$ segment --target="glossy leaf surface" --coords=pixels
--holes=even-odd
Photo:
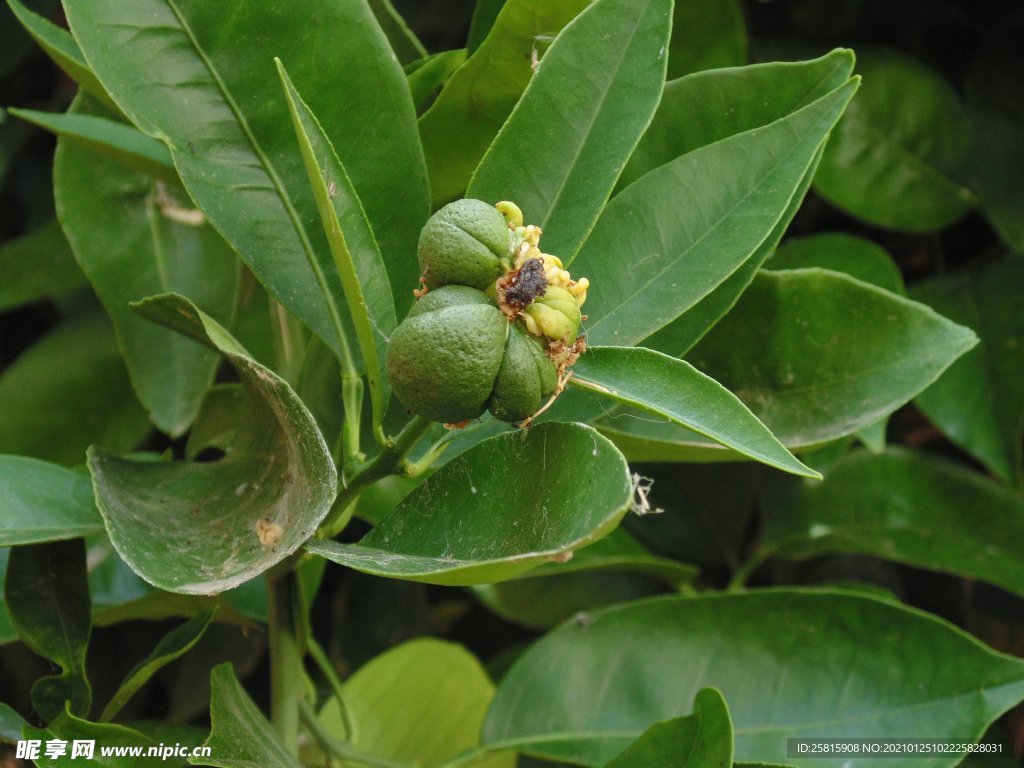
[[[846,274],[899,295],[906,295],[900,270],[890,255],[880,246],[870,241],[842,232],[826,232],[788,240],[772,254],[765,267],[776,270],[816,267]],[[873,451],[878,452],[884,450],[886,438],[887,416],[857,432],[858,438]]]
[[[955,359],[977,343],[973,332],[934,313],[930,308],[837,273],[811,269],[761,273],[731,312],[687,355],[694,365],[738,394],[787,447],[810,446],[856,432],[899,407],[934,381]],[[771,362],[764,353],[771,349]]]
[[[594,320],[587,325],[589,343],[627,346],[635,344],[675,319],[718,286],[755,253],[786,211],[818,149],[857,88],[854,80],[784,119],[695,150],[650,173],[621,192],[607,206],[573,268],[574,274],[599,276],[588,292],[587,312]]]
[[[421,118],[419,124],[430,181],[434,208],[463,195],[474,170],[532,78],[531,53],[538,50],[538,57],[546,48],[543,42],[552,39],[588,4],[588,0],[567,0],[555,3],[544,0],[508,0],[497,15],[486,37],[461,68],[454,72],[435,102]]]
[[[852,74],[854,62],[853,52],[847,49],[837,49],[823,57],[805,62],[778,62],[700,72],[666,82],[663,96],[652,121],[626,166],[619,181],[620,189],[650,171],[686,153],[736,134],[761,127],[783,118],[843,85]],[[687,13],[679,10],[695,4],[679,3],[676,13]]]
[[[595,347],[588,350],[574,366],[572,383],[593,393],[662,417],[719,443],[743,455],[787,472],[814,477],[816,473],[797,460],[750,411],[738,398],[721,385],[686,362],[643,348]]]
[[[74,538],[102,530],[102,522],[95,507],[91,485],[86,477],[56,465],[23,456],[0,456],[0,505],[5,510],[0,522],[0,547]]]
[[[436,768],[455,755],[478,744],[481,726],[494,693],[494,686],[478,660],[462,646],[429,638],[421,638],[398,645],[359,668],[345,684],[343,689],[345,708],[355,736],[351,742],[362,751],[387,759],[412,763],[428,768]],[[346,736],[336,700],[331,699],[321,712],[320,722],[340,739]],[[495,756],[477,765],[481,768],[506,768],[514,764],[514,758]]]
[[[59,136],[65,137],[96,153],[114,160],[128,169],[152,176],[173,184],[179,181],[166,145],[121,122],[100,115],[97,107],[96,114],[83,113],[81,109],[63,114],[58,114],[28,110],[8,110],[11,114]],[[80,98],[79,103],[88,103],[88,99]]]
[[[119,458],[98,450],[90,450],[89,465],[98,502],[109,536],[123,559],[143,578],[164,590],[194,594],[210,594],[240,585],[288,556],[313,534],[333,503],[337,478],[330,454],[309,413],[285,381],[247,356],[226,331],[180,296],[169,295],[148,299],[136,307],[140,314],[188,334],[223,353],[241,378],[250,407],[223,459],[207,463],[142,461]]]
[[[572,616],[609,604],[647,596],[670,589],[679,589],[696,579],[699,569],[678,561],[654,555],[620,526],[602,539],[576,552],[567,563],[547,563],[523,574],[518,578],[503,582],[478,586],[473,590],[489,609],[508,621],[532,628],[547,629]]]
[[[107,768],[142,768],[153,763],[153,757],[125,755],[104,755],[99,745],[115,748],[120,747],[131,747],[147,749],[157,743],[136,729],[116,724],[91,722],[63,711],[56,719],[49,723],[46,729],[25,728],[25,737],[43,741],[40,758],[34,762],[38,768],[70,768],[89,762]],[[71,758],[74,741],[94,741],[93,758],[85,761],[82,756]],[[46,742],[55,739],[65,741],[67,746],[65,755],[47,759],[45,752]]]
[[[614,528],[630,505],[632,485],[626,464],[612,444],[588,426],[548,422],[525,431],[503,434],[478,444],[448,463],[405,499],[356,545],[321,540],[308,543],[307,550],[343,565],[371,574],[440,584],[463,585],[493,582],[511,578],[541,563],[570,558],[574,550],[600,538]]]
[[[605,766],[605,768],[709,768],[732,765],[733,741],[732,725],[727,705],[719,692],[712,688],[704,688],[696,694],[692,715],[656,724],[643,733],[637,740]]]
[[[218,355],[187,338],[175,336],[135,315],[128,303],[169,291],[182,293],[226,325],[230,320],[238,282],[238,264],[232,250],[206,222],[202,212],[193,209],[186,193],[178,185],[170,186],[62,138],[55,159],[54,177],[55,201],[59,218],[78,261],[113,322],[134,389],[157,427],[174,437],[187,430],[212,379]],[[110,114],[96,103],[79,97],[70,116],[84,118]]]
[[[187,190],[209,219],[277,299],[337,350],[338,338],[334,320],[341,294],[322,232],[316,223],[316,207],[293,137],[287,106],[275,78],[273,57],[300,48],[304,55],[289,66],[297,88],[306,95],[362,196],[396,285],[415,284],[416,265],[410,257],[427,210],[425,173],[415,131],[413,110],[404,75],[369,8],[364,3],[335,3],[327,6],[311,0],[280,6],[240,2],[210,4],[179,0],[145,0],[128,8],[116,0],[68,0],[66,7],[69,23],[90,65],[121,107],[143,131],[167,143]],[[325,67],[325,62],[346,62],[342,68]]]
[[[948,462],[894,447],[883,455],[851,454],[830,468],[823,483],[795,484],[764,495],[762,502],[768,514],[761,546],[782,557],[804,558],[833,552],[855,552],[993,583],[1016,594],[1024,594],[1024,500],[974,472]]]
[[[191,764],[217,766],[221,768],[299,768],[300,764],[288,751],[276,736],[270,724],[239,683],[230,664],[223,664],[215,667],[211,675],[212,696],[210,713],[212,724],[210,736],[203,745],[211,747],[211,757],[189,759]]]
[[[127,701],[160,669],[186,653],[197,643],[214,617],[214,610],[210,609],[199,614],[180,625],[163,637],[151,653],[134,667],[129,672],[105,707],[100,717],[100,721],[108,721],[114,718]]]
[[[72,711],[82,714],[88,713],[91,701],[91,688],[86,677],[85,660],[90,631],[90,603],[86,575],[85,549],[80,540],[69,540],[16,547],[11,551],[3,593],[10,618],[21,639],[29,649],[60,667],[61,674],[39,678],[32,687],[31,696],[34,709],[46,722],[58,716],[69,702]]]
[[[737,453],[783,471],[813,477],[817,474],[794,457],[735,395],[713,379],[699,372],[685,361],[649,349],[626,347],[591,347],[573,369],[572,383],[602,397],[606,397],[670,421],[720,443]]]
[[[918,284],[912,292],[914,298],[927,304],[943,314],[974,329],[980,337],[980,345],[954,364],[947,373],[918,397],[916,403],[949,438],[980,460],[1004,481],[1020,485],[1024,482],[1024,460],[1021,449],[1024,414],[1024,317],[1020,310],[1019,298],[1024,290],[1024,260],[1012,259],[1003,262],[970,268]]]
[[[927,731],[935,737],[978,738],[990,722],[1024,696],[1024,661],[993,651],[933,616],[887,601],[835,591],[768,590],[736,594],[660,598],[604,609],[585,624],[569,622],[540,640],[519,659],[500,684],[484,728],[484,743],[495,747],[522,744],[533,754],[545,754],[545,740],[575,741],[577,764],[600,767],[653,724],[689,712],[691,700],[701,688],[715,686],[730,703],[736,738],[735,760],[746,762],[786,762],[786,737],[887,737]],[[878,766],[921,765],[920,757],[877,758]],[[933,766],[954,766],[961,756],[953,755],[928,761]],[[826,757],[803,760],[808,766],[836,765]]]
[[[784,212],[771,231],[748,259],[727,278],[682,315],[647,338],[640,345],[661,351],[672,356],[683,357],[702,338],[706,335],[723,316],[729,312],[753,280],[767,258],[773,252],[804,201],[823,149],[819,147]]]
[[[910,56],[892,51],[860,51],[858,68],[866,82],[835,131],[815,177],[815,189],[834,205],[860,219],[879,226],[912,231],[931,231],[948,225],[965,214],[971,206],[971,194],[960,181],[970,143],[969,129],[963,107],[953,89],[938,75]]]
[[[345,169],[315,115],[310,111],[278,60],[278,71],[289,106],[296,135],[322,223],[346,299],[347,311],[355,330],[365,367],[376,425],[382,422],[390,390],[381,373],[387,340],[397,324],[394,303],[385,266],[375,237],[360,200]]]
[[[663,89],[672,4],[671,0],[596,0],[560,34],[548,51],[531,82],[474,173],[466,195],[490,202],[512,200],[522,209],[525,221],[544,228],[543,249],[570,263],[589,234],[624,165],[654,113]]]

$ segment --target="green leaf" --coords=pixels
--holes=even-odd
[[[387,340],[397,324],[394,303],[385,266],[372,230],[348,174],[319,123],[295,89],[280,60],[276,60],[278,71],[290,109],[292,121],[310,183],[317,202],[318,211],[344,292],[350,317],[356,333],[365,366],[375,425],[381,425],[390,392],[380,366],[386,352]]]
[[[525,431],[502,434],[480,443],[443,466],[357,544],[317,541],[307,543],[306,550],[365,573],[437,584],[464,585],[494,582],[511,578],[543,562],[569,559],[573,551],[609,533],[631,505],[632,485],[625,462],[611,443],[592,429],[580,424],[546,423]]]
[[[507,0],[476,0],[469,30],[467,36],[467,49],[469,54],[474,53],[484,41],[495,24],[499,13],[505,4]]]
[[[78,289],[86,284],[85,278],[75,261],[66,239],[56,219],[51,219],[39,227],[18,239],[10,241],[0,247],[0,274],[5,275],[0,287],[0,311],[4,311],[45,298],[54,298]]]
[[[19,356],[0,377],[0,453],[23,454],[67,465],[79,465],[89,444],[97,444],[114,451],[130,450],[150,428],[145,413],[135,399],[128,376],[116,347],[113,330],[102,314],[93,314],[59,326]]]
[[[216,609],[210,609],[193,617],[164,636],[147,658],[140,662],[129,672],[107,704],[99,718],[101,722],[108,722],[114,718],[128,700],[160,669],[188,652],[202,636],[213,618]]]
[[[382,30],[386,36],[399,61],[404,65],[428,55],[426,49],[393,6],[390,0],[368,0],[369,6]]]
[[[768,590],[694,597],[665,597],[603,609],[585,623],[569,622],[537,642],[518,660],[500,684],[483,730],[483,743],[494,748],[517,748],[543,756],[547,739],[576,742],[579,765],[601,766],[653,724],[680,715],[699,690],[713,685],[730,703],[736,738],[735,759],[742,762],[786,761],[786,737],[902,737],[917,733],[959,740],[976,739],[993,720],[1024,697],[1024,661],[992,651],[951,625],[931,615],[884,600],[835,591]],[[874,762],[880,767],[918,764],[917,758],[879,756]],[[953,755],[932,759],[934,766],[954,766],[962,756]],[[801,765],[831,766],[829,758],[806,758]]]
[[[64,711],[44,729],[27,727],[24,733],[26,738],[34,738],[45,742],[55,739],[67,741],[67,755],[53,759],[46,758],[44,753],[34,763],[39,768],[75,768],[80,765],[94,764],[111,768],[143,768],[153,765],[154,759],[144,754],[140,756],[124,755],[103,755],[100,747],[125,747],[140,748],[144,751],[157,746],[156,742],[137,730],[120,725],[95,723],[82,719]],[[71,758],[73,744],[75,740],[94,741],[93,758],[84,760],[81,755]]]
[[[857,452],[842,459],[829,469],[823,483],[795,484],[765,493],[761,501],[768,514],[761,543],[765,554],[800,559],[836,552],[860,553],[992,583],[1024,596],[1024,500],[972,471],[951,463],[893,447],[886,454],[874,455]]]
[[[22,738],[22,729],[26,724],[25,720],[12,708],[8,705],[0,702],[0,743],[4,743],[13,744]]]
[[[219,350],[237,371],[249,400],[248,412],[223,460],[202,463],[126,460],[95,449],[89,451],[89,464],[98,504],[111,540],[124,561],[150,583],[167,591],[206,595],[240,585],[287,557],[313,534],[334,501],[337,477],[329,452],[308,411],[287,384],[268,369],[246,356],[226,331],[182,297],[169,295],[150,298],[134,306],[143,316],[178,330]]]
[[[65,137],[97,154],[113,160],[128,169],[160,179],[173,184],[179,183],[167,146],[131,126],[96,114],[82,114],[81,110],[58,114],[11,108],[7,110],[13,115],[59,136]]]
[[[713,440],[742,455],[784,471],[810,477],[820,476],[795,458],[738,398],[714,380],[686,362],[644,348],[610,347],[591,347],[573,367],[572,383],[602,397],[626,404],[661,417]]]
[[[1018,254],[1024,253],[1024,217],[1021,213],[1024,208],[1024,176],[1016,160],[1024,154],[1024,121],[1007,119],[997,116],[978,113],[970,115],[973,144],[971,187],[983,212],[1006,243]]]
[[[18,0],[7,0],[8,5],[23,26],[36,42],[59,67],[86,92],[103,102],[111,109],[116,109],[115,105],[86,62],[78,45],[69,32],[27,8]]]
[[[221,664],[213,669],[211,676],[212,696],[210,708],[211,732],[204,745],[211,748],[211,757],[189,759],[191,764],[215,766],[222,768],[301,768],[298,762],[277,738],[270,724],[249,697],[239,683],[230,664]]]
[[[148,296],[169,291],[181,292],[223,322],[229,321],[238,285],[238,263],[231,249],[191,206],[183,190],[127,168],[62,138],[54,160],[54,195],[59,218],[78,261],[111,318],[136,393],[158,428],[176,438],[188,429],[213,378],[218,356],[190,340],[171,335],[138,317],[127,305]],[[86,97],[79,97],[72,106],[72,119],[110,113]]]
[[[855,91],[858,80],[854,80],[782,120],[697,149],[651,172],[616,196],[606,207],[573,270],[575,274],[595,276],[588,293],[587,313],[593,319],[587,326],[589,343],[628,346],[639,342],[692,307],[752,257],[783,216],[821,145]]]
[[[823,145],[818,150],[797,186],[794,194],[782,215],[766,238],[746,261],[721,283],[682,315],[643,341],[641,345],[681,358],[729,312],[755,277],[766,259],[775,249],[803,202],[823,150]]]
[[[647,596],[670,589],[678,589],[693,581],[699,572],[697,568],[671,559],[654,556],[620,526],[602,539],[576,552],[569,562],[544,564],[509,581],[475,587],[474,593],[491,610],[508,621],[532,628],[547,629],[574,615],[613,603]]]
[[[545,229],[544,249],[570,263],[591,230],[615,184],[616,179],[654,113],[663,90],[672,0],[596,0],[559,34],[521,98],[473,174],[466,196],[493,202],[512,199],[523,211],[525,220]]]
[[[18,639],[17,632],[12,623],[6,605],[6,601],[0,597],[0,646]],[[0,547],[0,595],[2,595],[6,578],[6,573],[9,556],[11,549],[7,547]]]
[[[662,722],[652,726],[625,750],[608,763],[604,768],[719,768],[733,766],[733,732],[728,707],[720,692],[713,688],[704,688],[695,695],[692,715]]]
[[[811,268],[816,267],[831,271],[844,273],[862,282],[869,283],[892,293],[905,296],[906,292],[900,270],[890,254],[883,248],[872,241],[843,232],[836,231],[787,239],[767,260],[765,267],[773,271]]]
[[[344,685],[344,705],[355,736],[350,742],[365,752],[394,760],[405,760],[425,768],[435,768],[460,752],[478,745],[481,726],[494,693],[494,686],[478,660],[462,646],[430,638],[422,638],[402,643],[362,666]],[[318,716],[326,729],[340,739],[348,738],[336,699],[331,699]],[[493,758],[480,766],[488,768],[506,768],[515,764],[513,756]]]
[[[275,297],[337,351],[341,287],[332,267],[326,241],[316,222],[316,205],[291,132],[287,102],[280,94],[272,58],[283,52],[300,49],[304,55],[292,65],[291,76],[324,126],[361,196],[388,263],[393,286],[415,286],[417,265],[410,257],[427,212],[427,191],[422,157],[416,139],[413,109],[403,73],[366,3],[336,3],[326,6],[315,0],[298,0],[285,6],[229,0],[214,6],[173,0],[143,0],[127,8],[117,0],[67,0],[68,20],[89,64],[128,116],[147,134],[166,142],[189,195]]]
[[[432,106],[420,119],[419,126],[429,175],[433,206],[437,207],[464,194],[473,171],[516,104],[532,77],[531,54],[545,48],[546,44],[588,4],[590,0],[569,0],[553,3],[548,0],[508,0],[500,10],[486,38],[461,67],[454,73]]]
[[[837,273],[816,269],[761,273],[734,308],[687,356],[698,369],[718,380],[742,399],[789,449],[818,445],[857,432],[898,408],[931,384],[954,360],[978,342],[973,332],[944,318],[927,307]]]
[[[672,37],[669,49],[668,77],[673,79],[697,71],[744,65],[747,58],[747,35],[742,10],[737,0],[684,0],[675,5]]]
[[[6,512],[0,520],[0,546],[11,546],[74,538],[101,530],[102,523],[95,506],[91,486],[87,478],[65,468],[23,456],[0,456],[0,504]]]
[[[970,143],[969,128],[962,105],[953,89],[935,73],[910,56],[893,51],[860,51],[858,67],[866,83],[840,122],[824,154],[815,179],[815,189],[822,197],[851,215],[877,226],[919,232],[932,231],[946,226],[963,216],[971,206],[970,192],[959,182]]]
[[[1021,440],[1024,429],[1024,357],[1020,354],[1024,340],[1024,317],[1019,310],[1019,298],[1024,287],[1024,260],[1011,259],[1003,262],[972,267],[918,284],[912,292],[914,298],[929,305],[949,318],[973,328],[980,336],[980,344],[953,365],[945,375],[917,397],[916,404],[949,438],[981,461],[1005,482],[1024,485],[1024,462],[1021,450]]]
[[[90,603],[86,572],[85,548],[80,540],[70,540],[17,547],[11,550],[4,593],[7,610],[20,638],[31,651],[59,665],[62,674],[39,678],[32,687],[32,704],[38,714],[47,722],[63,712],[67,700],[73,712],[88,713],[92,691],[86,677],[85,660],[90,630]]]
[[[427,61],[408,76],[408,82],[414,103],[418,114],[426,110],[444,84],[449,80],[454,72],[465,63],[467,55],[466,49],[457,49],[437,53],[429,57]]]
[[[812,103],[845,83],[853,72],[854,53],[847,49],[836,49],[822,57],[806,62],[776,62],[695,73],[666,83],[662,99],[651,123],[629,160],[619,180],[618,187],[622,188],[652,170],[689,152],[733,135],[768,125]],[[709,3],[683,3],[677,5],[676,14],[687,13]],[[674,51],[670,54],[669,69],[673,66]],[[714,5],[728,8],[729,2]],[[674,27],[675,33],[681,29],[678,22]]]
[[[768,269],[777,270],[817,267],[847,274],[857,279],[902,296],[907,295],[899,268],[885,249],[868,240],[841,232],[827,232],[788,240],[772,255],[767,263]],[[859,439],[872,451],[879,452],[885,449],[887,416],[864,428],[857,433]]]

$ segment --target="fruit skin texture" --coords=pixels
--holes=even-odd
[[[482,201],[471,199],[461,199],[448,204],[432,215],[421,232],[418,247],[418,260],[426,285],[432,289],[451,284],[465,285],[484,290],[505,272],[502,261],[508,262],[511,232],[502,214],[497,208]]]
[[[527,418],[538,410],[543,399],[555,390],[558,378],[556,367],[543,350],[539,341],[522,330],[516,325],[512,325],[505,348],[504,357],[493,388],[493,393],[488,403],[488,409],[497,419],[508,422],[517,422]]]
[[[431,291],[417,301],[409,315],[392,334],[386,358],[386,372],[396,397],[410,412],[439,422],[456,423],[476,418],[489,408],[496,418],[506,421],[519,421],[536,412],[543,398],[555,391],[558,370],[545,354],[539,342],[508,321],[483,293],[469,287],[452,285]]]
[[[581,320],[581,315],[577,298],[568,290],[560,286],[549,285],[544,294],[525,307],[523,311],[527,318],[527,326],[530,331],[544,336],[553,341],[572,343],[577,337]]]

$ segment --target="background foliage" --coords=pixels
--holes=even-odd
[[[549,760],[591,767],[786,761],[784,735],[995,739],[1024,751],[1024,458],[1024,196],[1023,12],[1012,1],[880,3],[611,0],[550,2],[311,2],[224,15],[216,3],[8,0],[0,16],[0,194],[0,577],[0,741],[85,735],[103,743],[210,742],[216,755],[267,765],[322,764],[326,753],[355,765],[536,765]],[[546,231],[544,245],[591,282],[587,353],[577,365],[577,382],[525,439],[490,421],[458,433],[406,430],[379,371],[386,338],[413,300],[416,236],[431,209],[466,192],[485,199],[511,197]],[[276,704],[282,697],[309,701],[301,746]],[[293,582],[277,575],[306,550]],[[374,438],[399,435],[373,458]],[[291,685],[268,668],[298,670]],[[655,280],[642,255],[659,253]]]

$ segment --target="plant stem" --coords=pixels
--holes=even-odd
[[[307,702],[302,702],[300,706],[302,721],[310,734],[323,750],[340,759],[354,761],[372,768],[414,768],[414,764],[407,762],[367,753],[351,744],[336,739],[324,729],[318,720],[316,714]]]
[[[346,738],[352,739],[354,735],[354,729],[344,700],[342,684],[327,654],[315,639],[310,637],[307,650],[310,656],[320,669],[327,681],[334,697],[338,703],[341,720],[345,730]]]
[[[268,623],[270,666],[271,710],[271,724],[287,750],[294,755],[298,754],[299,708],[303,695],[303,682],[304,678],[302,662],[303,652],[299,645],[295,630],[296,588],[297,574],[291,569],[268,581]]]
[[[270,299],[271,327],[275,358],[275,366],[277,373],[291,385],[296,387],[302,368],[302,358],[306,344],[301,324],[282,304]]]
[[[355,467],[347,479],[345,487],[338,495],[330,511],[318,530],[318,535],[322,538],[332,538],[338,534],[347,520],[344,514],[348,507],[365,488],[374,482],[388,475],[396,474],[400,471],[405,458],[423,435],[433,426],[434,422],[417,416],[409,421],[398,436],[387,440],[381,452],[371,460]]]
[[[728,592],[738,591],[744,588],[747,580],[759,566],[764,563],[768,555],[758,550],[752,554],[750,558],[740,565],[734,573],[727,587]]]
[[[362,378],[356,373],[343,370],[342,375],[342,396],[344,420],[342,431],[343,450],[342,465],[362,459],[360,449],[360,434],[364,384]]]

